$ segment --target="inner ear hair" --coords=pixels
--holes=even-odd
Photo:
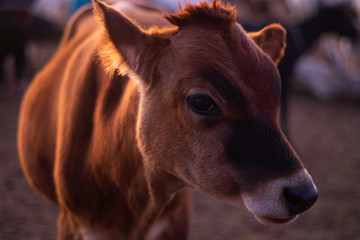
[[[125,74],[138,73],[139,64],[138,59],[141,54],[141,46],[147,43],[147,35],[138,25],[114,8],[99,0],[93,0],[94,6],[94,11],[99,20],[102,24],[104,28],[103,38],[98,48],[98,54],[104,67],[110,74],[114,74],[116,72],[120,74]]]

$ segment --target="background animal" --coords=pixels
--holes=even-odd
[[[287,120],[288,116],[288,97],[291,86],[291,78],[295,64],[299,57],[309,50],[322,34],[327,33],[334,33],[342,36],[346,36],[352,39],[356,38],[358,33],[354,24],[354,21],[356,14],[349,4],[341,4],[343,5],[321,7],[317,13],[312,17],[297,25],[287,27],[287,46],[284,57],[278,66],[282,81],[281,114],[282,126],[284,131],[288,132]]]
[[[189,5],[180,13],[166,16],[173,28],[143,30],[115,9],[99,1],[94,1],[96,14],[105,29],[105,33],[85,9],[77,14],[69,24],[58,52],[46,67],[37,76],[24,97],[19,123],[19,155],[25,173],[31,185],[60,207],[61,211],[58,222],[59,239],[90,238],[113,239],[117,238],[140,239],[183,239],[187,236],[189,208],[189,186],[197,189],[210,196],[238,206],[243,202],[260,223],[283,223],[293,221],[298,214],[310,208],[317,199],[317,191],[310,176],[280,129],[279,118],[280,79],[276,66],[283,54],[285,43],[285,30],[279,25],[271,25],[258,32],[246,34],[236,22],[236,13],[230,8],[223,8],[216,0],[210,5],[204,2],[196,6]],[[128,11],[129,5],[119,5],[120,9]],[[170,24],[163,20],[164,25]]]

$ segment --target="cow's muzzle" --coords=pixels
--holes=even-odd
[[[261,187],[250,193],[244,193],[242,197],[246,206],[254,215],[259,222],[265,224],[277,224],[288,223],[295,219],[297,215],[309,209],[316,201],[318,197],[318,192],[311,177],[304,168],[303,169],[288,177],[276,179],[263,184]]]

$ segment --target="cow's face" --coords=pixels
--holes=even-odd
[[[317,191],[310,176],[304,168],[300,160],[281,131],[279,125],[280,78],[276,66],[283,54],[285,43],[285,31],[280,25],[272,25],[257,33],[246,34],[236,22],[231,13],[216,4],[212,6],[202,3],[199,7],[189,6],[182,12],[167,18],[179,28],[165,32],[145,33],[120,14],[101,5],[104,13],[104,20],[110,40],[121,54],[131,71],[136,73],[139,85],[140,99],[137,127],[137,141],[144,160],[145,167],[154,175],[168,174],[174,177],[184,184],[191,186],[213,197],[238,206],[243,202],[259,221],[265,223],[283,223],[294,219],[297,214],[309,208],[317,199]],[[133,35],[126,37],[118,33],[124,29],[118,29],[122,23],[127,34]],[[114,22],[121,23],[112,27]]]

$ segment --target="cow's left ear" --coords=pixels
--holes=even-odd
[[[152,34],[147,33],[140,27],[138,25],[114,8],[99,0],[93,0],[94,9],[95,13],[105,28],[105,36],[104,43],[99,48],[99,54],[103,63],[107,69],[112,71],[117,70],[121,73],[128,73],[129,70],[139,75],[142,79],[146,81],[143,77],[147,75],[146,72],[152,70],[146,68],[148,67],[146,63],[155,61],[156,54],[160,49],[158,44],[157,51],[153,51],[155,47],[151,45],[156,44],[159,37]]]
[[[249,35],[263,51],[271,57],[275,64],[278,64],[282,57],[283,57],[286,45],[286,31],[281,25],[277,24],[272,24],[268,26],[257,32],[252,32],[248,33]]]

